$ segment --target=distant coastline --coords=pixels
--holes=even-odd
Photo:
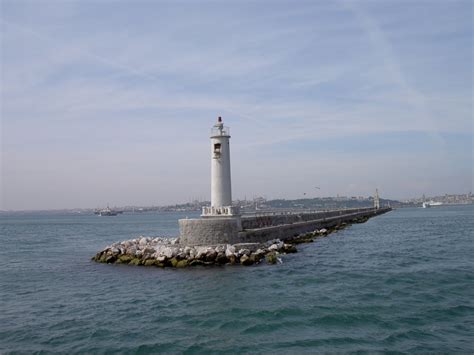
[[[240,206],[242,213],[257,213],[267,211],[277,211],[282,209],[303,210],[320,210],[342,208],[358,208],[371,207],[373,204],[373,197],[355,197],[338,196],[334,197],[326,197],[291,199],[274,199],[268,200],[262,197],[258,197],[251,200],[235,200],[234,204]],[[437,196],[407,199],[402,201],[396,200],[379,198],[382,206],[389,206],[393,208],[408,208],[421,207],[424,200],[439,202],[444,206],[469,205],[474,204],[474,196],[471,192],[467,194],[448,194]],[[203,206],[209,206],[211,201],[196,201],[179,204],[157,206],[115,206],[112,208],[128,214],[132,213],[167,212],[200,212]],[[28,214],[32,213],[51,214],[65,213],[66,214],[94,214],[98,207],[93,208],[76,208],[54,209],[28,210],[0,210],[0,214]]]

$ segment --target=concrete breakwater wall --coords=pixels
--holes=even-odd
[[[391,210],[390,208],[377,209],[370,208],[366,209],[356,209],[325,212],[305,215],[291,216],[275,216],[275,223],[279,224],[244,230],[240,235],[242,242],[263,242],[272,239],[289,240],[294,237],[303,234],[311,232],[318,229],[335,227],[344,223],[352,223],[360,221],[365,221],[371,217],[385,213]],[[243,220],[241,225],[256,225],[256,220],[249,220],[245,224]]]
[[[242,216],[241,220],[242,230],[262,228],[265,227],[296,223],[300,222],[311,221],[332,217],[364,212],[370,212],[374,210],[373,208],[360,208],[358,209],[344,209],[328,211],[308,212],[296,213],[298,212],[284,213],[276,213],[251,216]]]
[[[362,218],[369,218],[390,211],[390,208],[375,209],[370,207],[362,209],[349,209],[310,213],[299,213],[244,217],[188,219],[179,220],[180,234],[180,244],[187,245],[206,245],[246,243],[260,243],[274,239],[284,240],[293,236],[310,232],[322,228],[329,228],[342,223],[350,223]]]

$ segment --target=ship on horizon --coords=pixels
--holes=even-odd
[[[422,208],[428,208],[435,207],[443,205],[443,203],[441,202],[429,201],[427,202],[423,202],[422,204]]]
[[[123,213],[123,211],[119,211],[111,209],[109,206],[108,204],[107,207],[103,209],[96,209],[93,213],[99,216],[116,216],[119,214]]]

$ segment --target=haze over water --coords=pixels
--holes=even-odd
[[[123,215],[109,218],[86,215],[31,214],[0,216],[0,233],[3,244],[0,250],[0,352],[127,353],[169,352],[210,353],[228,351],[234,353],[295,353],[377,351],[472,353],[474,318],[473,261],[474,205],[420,209],[399,209],[299,247],[298,254],[283,256],[283,265],[233,266],[204,268],[198,267],[181,270],[98,264],[90,261],[90,257],[107,244],[141,235],[177,235],[177,220],[186,215],[177,213]]]

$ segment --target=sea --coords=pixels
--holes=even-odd
[[[299,253],[282,256],[282,263],[275,265],[194,267],[185,269],[163,269],[152,267],[98,264],[90,260],[95,253],[111,243],[140,236],[178,236],[177,219],[195,217],[195,213],[138,213],[107,217],[79,214],[42,213],[2,214],[0,220],[0,354],[7,354],[162,354],[218,354],[222,353],[255,354],[375,353],[474,353],[474,205],[429,208],[398,209],[297,247]]]

